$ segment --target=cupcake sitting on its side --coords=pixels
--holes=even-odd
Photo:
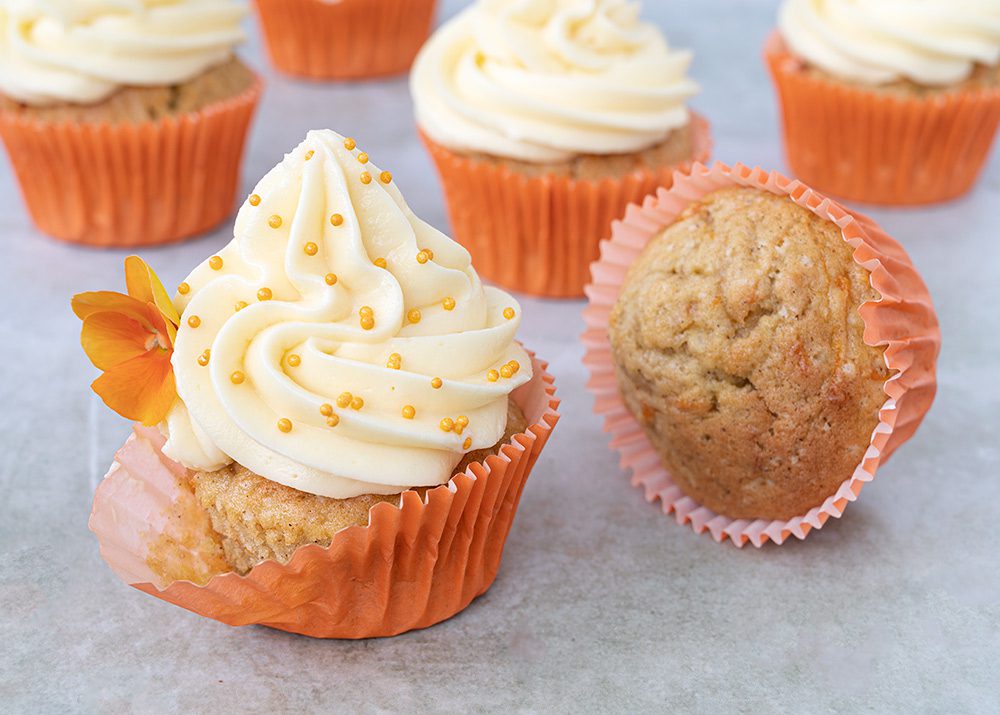
[[[687,76],[690,53],[671,50],[659,29],[638,19],[638,5],[618,0],[561,0],[545,3],[480,0],[436,32],[418,56],[410,79],[417,123],[440,174],[456,239],[469,248],[484,276],[509,288],[555,297],[580,296],[592,262],[612,220],[658,186],[669,186],[673,171],[709,157],[708,124],[688,111],[685,103],[698,89]]]
[[[30,214],[40,230],[62,240],[101,246],[138,246],[174,241],[206,231],[231,214],[239,180],[244,140],[261,89],[254,73],[233,56],[233,48],[244,39],[240,26],[246,10],[235,0],[145,0],[127,5],[100,0],[78,7],[70,3],[34,4],[0,0],[0,130]]]
[[[787,157],[796,174],[820,190],[849,199],[884,204],[922,204],[948,200],[964,194],[972,187],[986,160],[1000,121],[1000,4],[978,0],[930,0],[905,4],[884,0],[785,0],[779,13],[778,30],[768,41],[765,54],[781,100]]]

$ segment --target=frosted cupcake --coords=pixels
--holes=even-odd
[[[411,214],[388,171],[377,169],[351,139],[315,131],[260,182],[237,215],[234,241],[190,273],[157,321],[147,318],[134,326],[152,325],[160,371],[147,370],[140,382],[163,389],[127,389],[138,373],[107,352],[117,334],[108,315],[122,304],[92,293],[76,297],[73,305],[84,321],[83,342],[96,366],[107,372],[94,386],[108,404],[127,417],[160,427],[158,433],[140,430],[135,441],[179,476],[172,503],[160,509],[181,513],[139,548],[145,580],[170,587],[157,594],[218,618],[245,618],[238,609],[221,613],[171,595],[208,580],[222,560],[225,570],[267,580],[269,599],[289,599],[284,615],[298,619],[303,564],[310,563],[310,585],[354,615],[316,617],[291,629],[316,635],[360,636],[389,634],[452,616],[491,583],[524,478],[556,419],[544,369],[514,340],[522,311],[511,295],[481,285],[467,251]],[[94,528],[106,549],[142,529],[151,510],[133,496],[116,497],[116,486],[130,479],[156,480],[148,468],[131,466],[127,447],[95,499]],[[385,550],[412,527],[421,533],[421,543],[392,566],[399,573],[384,581]],[[222,592],[232,601],[232,582],[224,575],[213,578],[195,599]],[[372,544],[370,555],[343,555],[355,538]],[[135,514],[137,523],[121,527],[121,513]],[[416,584],[423,595],[398,597]],[[133,260],[129,274],[148,275]],[[161,288],[134,292],[162,297]],[[332,584],[323,567],[341,575]]]
[[[440,173],[455,237],[471,250],[484,276],[509,288],[547,296],[580,296],[600,240],[628,205],[660,186],[670,186],[673,171],[686,168],[692,160],[707,160],[709,149],[707,124],[688,110],[686,103],[698,90],[687,74],[691,54],[671,49],[658,28],[640,20],[636,4],[613,0],[560,0],[544,3],[481,0],[437,31],[418,56],[410,79],[418,126]]]
[[[242,40],[243,5],[233,0],[144,0],[125,4],[103,0],[85,3],[31,3],[9,0],[0,4],[0,130],[32,218],[40,230],[62,240],[101,246],[146,245],[173,241],[206,231],[224,220],[233,210],[245,137],[260,91],[257,76],[234,56],[233,50]]]
[[[1000,5],[978,0],[934,0],[905,4],[885,0],[785,0],[779,13],[778,31],[769,39],[765,53],[782,103],[787,156],[794,172],[820,190],[850,199],[885,204],[921,204],[953,199],[971,189],[984,164],[1000,122]]]

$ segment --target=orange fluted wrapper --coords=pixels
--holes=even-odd
[[[5,143],[26,204],[33,221],[42,232],[64,241],[102,247],[137,247],[172,242],[200,234],[222,223],[233,211],[239,182],[245,138],[263,86],[258,78],[250,89],[231,99],[215,103],[198,112],[141,123],[88,123],[41,121],[0,110],[0,135]]]
[[[698,164],[685,176],[677,175],[671,190],[661,189],[639,205],[630,206],[624,220],[614,222],[611,239],[601,243],[601,258],[592,265],[592,283],[586,287],[590,305],[585,310],[585,363],[592,374],[587,386],[595,396],[595,411],[604,417],[604,430],[612,435],[611,446],[619,452],[621,467],[633,470],[632,483],[643,488],[648,501],[661,500],[664,514],[674,513],[678,523],[688,523],[698,534],[707,530],[718,543],[727,539],[741,547],[748,542],[758,547],[769,541],[780,545],[792,535],[801,540],[832,517],[840,518],[847,504],[857,499],[864,484],[872,480],[880,464],[915,432],[932,403],[936,390],[936,362],[941,342],[939,326],[928,290],[902,247],[869,218],[846,209],[802,183],[758,168],[717,163],[712,169]],[[619,392],[608,334],[608,320],[629,268],[651,238],[673,223],[690,204],[717,190],[732,187],[751,187],[787,197],[798,205],[837,225],[853,251],[854,260],[869,272],[871,284],[882,297],[858,308],[865,326],[864,342],[873,346],[885,346],[884,359],[893,376],[883,385],[887,398],[879,412],[879,420],[860,464],[832,495],[806,513],[787,520],[737,520],[716,513],[684,495],[671,478],[643,430],[624,404]]]
[[[341,0],[334,2],[319,0],[254,0],[270,56],[276,67],[286,73],[316,80],[349,80],[397,74],[407,71],[430,32],[436,7],[436,0]]]
[[[675,171],[686,171],[694,161],[707,162],[712,151],[708,121],[694,114],[694,150],[691,162],[649,170],[637,170],[619,178],[596,181],[551,175],[529,176],[515,172],[499,163],[458,154],[420,134],[440,173],[454,238],[471,251],[476,269],[483,277],[507,289],[545,297],[563,298],[580,297],[589,278],[589,266],[598,256],[598,242],[607,236],[611,221],[621,217],[627,207],[662,186],[670,187]]]
[[[806,71],[801,61],[789,53],[777,32],[766,43],[765,56],[780,98],[783,118],[785,147],[789,163],[796,176],[823,191],[846,199],[886,205],[909,205],[935,203],[955,198],[969,191],[981,172],[1000,124],[1000,87],[968,89],[934,93],[924,97],[889,94],[826,79]]]
[[[424,501],[413,491],[404,492],[401,507],[382,502],[372,508],[368,527],[351,527],[336,534],[328,548],[310,544],[298,549],[287,564],[266,560],[244,576],[231,572],[213,576],[203,587],[186,580],[163,584],[151,567],[150,546],[167,535],[176,545],[176,558],[187,565],[184,572],[212,572],[211,556],[199,552],[198,545],[208,541],[209,520],[186,484],[186,469],[161,453],[163,438],[156,429],[136,427],[95,494],[90,526],[100,542],[101,555],[123,581],[149,594],[230,625],[258,624],[315,637],[358,638],[389,636],[432,625],[457,614],[492,585],[526,479],[559,418],[554,382],[545,365],[532,356],[535,373],[531,381],[512,394],[532,425],[483,463],[476,463],[441,487],[428,490]]]

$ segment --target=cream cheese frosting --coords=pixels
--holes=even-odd
[[[925,86],[944,86],[958,83],[969,77],[976,64],[995,66],[1000,62],[1000,0],[785,0],[779,14],[780,33],[791,51],[812,65],[840,79],[875,85],[906,79]]]
[[[174,300],[183,313],[172,360],[179,398],[163,426],[168,438],[164,452],[189,468],[212,471],[234,461],[267,478],[299,490],[342,499],[366,493],[387,494],[446,482],[466,451],[492,447],[505,434],[508,394],[531,378],[530,358],[514,339],[521,317],[520,305],[506,292],[482,285],[464,248],[413,215],[389,173],[376,168],[352,141],[329,131],[314,131],[260,182],[237,216],[233,241],[189,274]]]
[[[60,103],[90,104],[100,101],[125,86],[167,86],[182,83],[230,59],[234,47],[245,39],[240,25],[247,9],[237,0],[0,0],[0,93],[26,104],[42,106]]]
[[[671,49],[657,27],[639,20],[639,4],[622,0],[480,0],[435,32],[418,56],[410,78],[418,125],[432,140],[449,148],[532,162],[558,162],[583,154],[620,154],[640,151],[662,142],[670,132],[690,121],[686,102],[699,88],[686,76],[692,55]]]

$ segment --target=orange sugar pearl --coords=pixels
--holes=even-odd
[[[327,285],[332,286],[338,282],[338,278],[336,274],[332,273],[328,273],[325,277],[325,281]]]
[[[206,349],[197,359],[198,364],[203,367],[208,365],[210,360],[210,349]]]
[[[421,312],[417,309],[411,309],[407,314],[407,319],[409,323],[414,324],[419,323],[422,317]]]
[[[190,292],[190,288],[189,283],[183,282],[177,286],[177,292],[182,295],[186,295]]]
[[[508,320],[512,320],[515,316],[515,311],[512,307],[508,307],[503,310],[503,316]]]
[[[499,379],[500,375],[497,370],[492,369],[487,372],[487,380],[490,382],[495,382]]]
[[[393,178],[391,173],[388,171],[382,171],[379,178],[382,183],[386,184],[390,184]]]
[[[333,407],[329,403],[325,403],[320,406],[319,411],[322,416],[326,417],[330,417],[333,413]]]
[[[450,297],[445,297],[442,302],[442,307],[447,311],[453,310],[456,306],[456,302],[454,298]]]
[[[355,140],[349,137],[344,139],[344,147],[349,151],[355,149],[357,145]]]
[[[353,399],[353,395],[349,392],[345,392],[338,396],[336,402],[337,406],[341,408],[346,408],[350,406]]]
[[[275,214],[270,216],[268,220],[268,225],[273,229],[277,229],[281,227],[283,222],[281,216]]]
[[[212,256],[209,260],[209,265],[211,269],[216,270],[220,270],[223,266],[223,259],[219,256]]]
[[[440,429],[446,432],[451,432],[454,428],[454,421],[450,418],[445,417],[441,420],[439,424]]]
[[[241,371],[238,370],[231,373],[230,378],[231,382],[236,385],[242,384],[245,380],[245,374]]]
[[[187,321],[188,325],[192,328],[198,328],[201,324],[201,319],[196,315],[191,315]]]
[[[383,269],[387,269],[387,263],[386,258],[381,257],[374,259],[373,264],[378,267]]]
[[[415,416],[415,408],[411,405],[405,405],[402,409],[401,413],[404,418],[412,420]]]
[[[256,194],[251,194],[248,200],[250,205],[256,207],[261,203],[261,197]]]
[[[326,424],[331,427],[336,427],[340,422],[340,418],[337,414],[332,414],[326,418]]]
[[[370,173],[366,171],[361,173],[360,178],[361,182],[366,185],[371,183],[372,177]]]
[[[369,156],[364,152],[362,152],[357,155],[357,160],[362,164],[367,164],[369,160]]]
[[[443,381],[438,377],[434,377],[431,381],[431,387],[435,389],[439,389],[443,386]]]
[[[333,226],[338,227],[342,225],[344,221],[344,219],[342,215],[338,213],[333,213],[330,218],[330,222]]]
[[[238,301],[235,305],[235,312],[238,312],[244,308],[246,308],[248,304],[244,301]]]
[[[258,300],[263,301],[271,300],[273,296],[271,289],[266,287],[262,287],[257,293]]]
[[[306,254],[310,256],[315,256],[318,252],[318,247],[316,243],[308,242],[304,245],[303,249]]]
[[[510,365],[505,365],[500,368],[500,374],[502,378],[508,379],[514,375],[513,371]]]
[[[296,354],[290,354],[287,359],[287,364],[292,367],[298,367],[301,363],[301,357]]]
[[[469,436],[463,443],[463,449],[468,451],[472,444],[472,440]]]
[[[304,157],[306,161],[310,160],[313,156],[314,154],[314,150],[310,150],[306,152],[305,157]]]
[[[291,421],[287,418],[282,418],[277,421],[277,426],[280,431],[284,433],[288,433],[292,430],[293,426]]]
[[[364,400],[359,396],[355,396],[351,401],[350,408],[356,411],[361,410],[364,406]]]

